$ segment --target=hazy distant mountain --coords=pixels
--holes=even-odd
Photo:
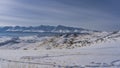
[[[42,25],[38,26],[31,26],[27,27],[17,26],[13,26],[15,27],[10,26],[0,27],[0,32],[52,32],[65,33],[78,32],[82,32],[89,31],[89,30],[81,28],[69,27],[60,25],[56,26]]]

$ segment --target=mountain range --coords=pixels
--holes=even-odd
[[[27,26],[29,27],[21,26],[8,26],[0,27],[0,32],[51,32],[64,33],[70,33],[77,32],[81,32],[90,31],[88,29],[78,28],[74,27],[70,27],[61,25],[55,26],[43,25],[39,25],[41,26]]]

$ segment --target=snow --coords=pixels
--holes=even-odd
[[[2,66],[1,68],[37,68],[120,68],[120,39],[119,35],[120,35],[119,33],[112,34],[114,33],[106,33],[98,34],[100,33],[95,33],[91,35],[83,35],[77,36],[71,35],[68,37],[63,36],[57,37],[51,37],[39,38],[35,36],[22,37],[18,38],[21,40],[19,41],[23,40],[25,41],[21,43],[18,44],[20,45],[15,44],[11,46],[13,47],[9,46],[12,48],[16,46],[19,46],[22,48],[15,50],[14,49],[12,50],[6,49],[8,50],[1,49],[0,52],[0,66]],[[47,49],[43,48],[48,45],[47,44],[51,46],[54,44],[49,42],[54,42],[60,44],[60,43],[62,44],[65,40],[66,39],[71,40],[69,39],[74,38],[74,41],[85,40],[94,41],[97,39],[101,38],[104,40],[100,42],[97,42],[93,43],[88,46],[80,47],[76,47],[71,49],[61,48],[63,49],[57,48]],[[35,43],[25,43],[26,40],[36,40]],[[28,50],[21,50],[24,48],[28,48]],[[34,48],[38,48],[37,50],[33,50]],[[37,45],[39,44],[43,44],[44,45]],[[76,44],[81,44],[79,43],[78,43]],[[68,44],[64,45],[65,46]],[[5,45],[4,47],[6,47]],[[44,41],[44,44],[43,43]]]
[[[46,64],[51,64],[56,65],[55,68],[60,67],[62,68],[64,65],[64,67],[69,66],[77,66],[87,68],[87,67],[92,68],[95,66],[98,66],[100,68],[104,68],[105,66],[105,65],[109,68],[117,68],[117,67],[119,68],[120,63],[119,59],[120,61],[120,45],[119,47],[120,42],[119,41],[115,41],[110,43],[108,42],[99,44],[99,45],[83,47],[83,48],[67,49],[60,49],[44,50],[45,49],[37,50],[16,50],[18,51],[14,50],[0,50],[0,54],[1,54],[0,58],[8,59],[11,60],[24,61],[25,63],[26,59],[27,61],[29,57],[31,58],[29,62],[34,62]],[[43,66],[47,67],[54,68],[51,65],[45,65]],[[111,65],[111,63],[113,63],[114,61],[114,65]],[[37,66],[42,66],[42,65],[43,64],[39,65]]]
[[[0,37],[0,43],[11,39],[10,37]]]

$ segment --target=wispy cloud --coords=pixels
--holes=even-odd
[[[103,11],[104,10],[98,10],[98,8],[88,8],[84,7],[84,3],[82,6],[78,4],[81,1],[78,1],[77,6],[73,6],[76,4],[68,4],[61,2],[60,2],[56,0],[41,0],[39,1],[35,0],[35,1],[31,0],[29,1],[33,1],[32,2],[30,2],[26,0],[28,2],[24,2],[24,0],[18,1],[20,0],[0,0],[0,25],[32,25],[38,25],[42,24],[55,25],[61,24],[62,25],[74,26],[88,28],[93,29],[97,29],[104,30],[104,29],[108,30],[110,25],[110,27],[112,27],[114,26],[115,28],[114,24],[117,25],[119,25],[120,20],[118,19],[120,18],[111,13]],[[66,1],[70,2],[68,0]],[[73,1],[71,0],[70,0],[71,2]],[[31,3],[33,2],[34,2],[35,3]],[[111,24],[114,23],[113,25]],[[102,27],[104,28],[101,28]],[[114,31],[114,28],[113,29]]]

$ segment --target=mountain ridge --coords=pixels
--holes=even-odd
[[[88,31],[90,30],[82,28],[72,27],[60,25],[56,26],[45,25],[41,25],[39,26],[27,26],[29,27],[21,26],[8,26],[0,27],[0,32],[51,32],[64,33],[68,33],[77,32]]]

